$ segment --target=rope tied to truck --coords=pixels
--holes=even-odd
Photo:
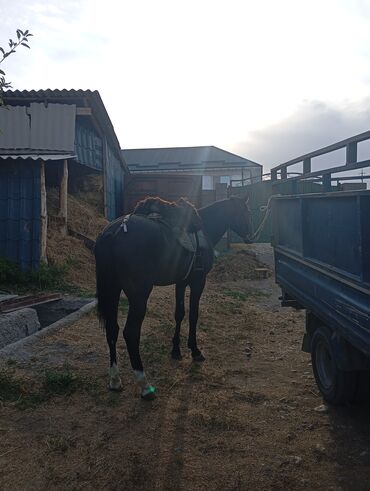
[[[279,195],[271,195],[266,205],[260,206],[260,211],[265,211],[265,214],[263,218],[256,231],[252,234],[251,238],[252,242],[259,238],[260,235],[264,227],[266,222],[270,215],[271,211],[271,199]]]

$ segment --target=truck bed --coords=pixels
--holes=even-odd
[[[370,357],[370,191],[357,191],[275,197],[272,204],[273,222],[273,234],[272,243],[274,247],[276,281],[282,288],[283,296],[311,311],[325,323],[335,329],[354,346]]]

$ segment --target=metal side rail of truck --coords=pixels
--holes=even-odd
[[[313,371],[318,387],[328,403],[339,404],[360,400],[369,399],[370,389],[370,191],[340,192],[278,196],[272,200],[272,243],[274,248],[276,281],[282,288],[282,305],[306,309],[306,328],[302,349],[311,353]]]

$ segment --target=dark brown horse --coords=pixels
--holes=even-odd
[[[249,242],[252,234],[251,217],[250,212],[244,199],[232,197],[199,209],[196,218],[200,217],[202,230],[197,233],[195,253],[181,245],[173,228],[154,215],[133,214],[116,220],[107,226],[97,239],[95,250],[98,309],[99,317],[106,331],[106,336],[110,352],[110,389],[118,390],[122,387],[118,371],[116,352],[116,345],[119,329],[117,319],[119,298],[122,290],[128,298],[129,307],[127,318],[123,333],[134,374],[141,387],[142,398],[151,399],[155,394],[155,389],[147,382],[143,368],[139,350],[141,326],[146,312],[148,298],[155,285],[176,285],[175,333],[173,339],[172,358],[181,359],[180,344],[180,326],[185,314],[184,299],[186,286],[190,286],[190,301],[188,345],[194,361],[204,361],[204,357],[197,345],[196,334],[200,298],[204,288],[207,274],[213,266],[214,252],[213,248],[229,228],[238,234],[244,241]],[[181,230],[191,229],[188,224],[178,224]],[[145,203],[140,209],[146,209]]]

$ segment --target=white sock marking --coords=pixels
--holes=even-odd
[[[146,378],[145,372],[143,371],[134,370],[134,375],[139,386],[140,386],[141,390],[141,395],[144,397],[150,393],[156,392],[155,391],[155,390],[148,382]]]
[[[116,363],[112,363],[114,364],[110,367],[109,375],[110,373],[110,383],[109,385],[111,389],[119,389],[122,387],[122,383],[119,375],[119,371],[118,367]]]

